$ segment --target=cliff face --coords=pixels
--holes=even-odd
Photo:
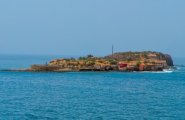
[[[121,61],[121,60],[125,61],[129,61],[127,60],[132,61],[146,59],[162,60],[166,60],[167,65],[169,66],[173,66],[173,61],[170,55],[166,54],[165,54],[158,52],[144,51],[146,52],[124,52],[114,53],[112,57],[112,55],[105,56],[104,58],[108,60],[108,59],[112,59],[113,57],[113,59]]]
[[[165,59],[166,61],[168,66],[174,66],[173,61],[170,55],[165,54]]]
[[[159,60],[166,60],[167,65],[170,66],[174,66],[173,63],[173,61],[170,55],[166,54],[163,54],[161,53],[156,55],[158,61]]]

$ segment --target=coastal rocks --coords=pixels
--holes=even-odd
[[[160,60],[166,60],[166,64],[169,66],[174,66],[173,63],[173,61],[170,55],[166,54],[159,53],[161,54],[157,54],[157,59]]]
[[[166,54],[158,53],[156,54],[156,58],[154,59],[159,60],[166,60],[166,64],[169,66],[174,66],[173,63],[173,61],[170,55]]]
[[[170,55],[165,54],[165,59],[168,66],[174,66],[173,61]]]

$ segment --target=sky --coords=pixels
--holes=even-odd
[[[185,0],[90,0],[77,0],[73,1],[67,0],[28,0],[30,1],[22,0],[11,0],[13,1],[2,0],[0,3],[0,54],[25,54],[48,55],[83,55],[91,54],[95,56],[103,56],[111,54],[112,50],[112,45],[114,45],[114,52],[137,51],[155,51],[169,54],[173,57],[185,57],[185,54],[183,54],[185,42]]]

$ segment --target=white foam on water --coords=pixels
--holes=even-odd
[[[168,73],[172,73],[174,71],[164,71],[162,72]]]
[[[140,73],[172,73],[174,71],[169,71],[166,70],[162,71],[156,71],[158,72],[154,71],[144,71]]]

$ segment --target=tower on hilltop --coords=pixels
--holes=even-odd
[[[114,46],[112,44],[112,60],[113,58],[113,54],[114,50],[113,52]]]

